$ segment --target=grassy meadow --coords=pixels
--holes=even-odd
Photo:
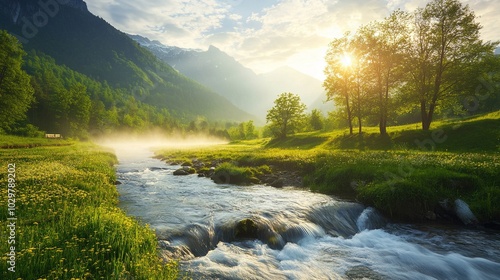
[[[434,211],[441,200],[448,199],[452,201],[459,198],[467,202],[480,221],[485,222],[500,219],[500,112],[467,119],[436,122],[431,131],[421,131],[416,124],[389,128],[389,135],[383,137],[378,134],[376,127],[367,128],[363,134],[348,135],[347,130],[338,130],[331,132],[314,132],[297,134],[282,140],[263,139],[235,142],[229,144],[195,149],[165,149],[157,152],[158,156],[168,161],[186,161],[195,158],[209,165],[215,162],[228,162],[234,166],[233,174],[242,174],[242,168],[246,167],[248,176],[254,176],[253,169],[267,166],[274,170],[300,171],[304,179],[304,185],[313,191],[336,195],[343,198],[355,200],[375,207],[388,216],[396,220],[409,221],[422,221],[430,211]],[[223,167],[226,174],[231,174],[226,163]]]
[[[157,240],[153,230],[128,216],[118,207],[118,194],[115,184],[115,174],[114,165],[117,161],[113,154],[89,143],[80,143],[63,140],[31,139],[13,139],[9,137],[0,136],[0,143],[8,143],[12,141],[28,146],[33,142],[32,148],[0,149],[0,218],[5,224],[11,222],[8,218],[15,217],[15,243],[8,244],[8,237],[13,233],[10,228],[2,225],[0,249],[2,253],[1,272],[1,279],[174,279],[178,278],[178,266],[174,261],[165,265],[159,257],[157,250]],[[8,212],[8,184],[15,184],[15,209],[13,214]],[[15,246],[15,272],[9,271],[8,254],[11,250],[10,246]]]

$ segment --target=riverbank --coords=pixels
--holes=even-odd
[[[491,127],[500,124],[497,113],[474,120],[469,120],[458,123],[446,122],[435,130],[427,133],[403,127],[387,137],[381,137],[374,133],[366,133],[360,136],[344,136],[341,131],[330,133],[307,133],[296,135],[280,141],[267,139],[262,139],[194,149],[170,149],[157,151],[158,157],[168,162],[180,163],[195,162],[204,169],[215,167],[214,174],[216,178],[223,178],[222,183],[235,183],[226,177],[238,176],[237,182],[272,184],[264,178],[282,179],[283,186],[290,181],[301,181],[301,185],[313,191],[332,195],[360,202],[376,208],[386,216],[396,221],[409,222],[426,222],[449,223],[459,222],[456,212],[456,199],[466,202],[476,217],[463,223],[497,226],[500,219],[500,175],[498,171],[500,167],[500,159],[497,147],[488,140],[481,153],[481,144],[474,139],[499,139],[498,130]],[[433,136],[438,140],[434,142],[434,151],[422,149],[417,145],[410,147],[411,141],[429,146]],[[464,152],[475,143],[473,152]],[[266,174],[262,174],[261,170],[271,170]],[[473,128],[474,134],[465,134]],[[350,150],[339,146],[350,146]],[[246,174],[247,179],[238,178]]]
[[[165,265],[159,257],[157,249],[158,244],[154,231],[128,216],[118,207],[118,193],[114,184],[116,180],[114,166],[117,161],[112,153],[92,144],[62,140],[55,140],[23,138],[21,144],[29,148],[18,148],[0,149],[0,185],[5,186],[0,189],[0,216],[4,224],[8,222],[11,227],[2,227],[2,236],[12,236],[9,240],[2,240],[0,247],[3,256],[0,268],[4,279],[125,279],[177,279],[179,272],[177,263],[172,262]],[[12,142],[14,138],[0,136],[0,143]]]
[[[123,184],[120,188],[120,205],[131,215],[147,222],[156,229],[164,254],[170,258],[182,259],[180,267],[195,279],[348,279],[352,278],[389,279],[459,278],[464,275],[472,275],[482,279],[494,279],[499,269],[499,232],[459,226],[442,226],[419,224],[386,223],[373,208],[304,189],[285,187],[281,189],[259,184],[246,186],[218,184],[207,178],[200,178],[196,175],[176,176],[172,175],[184,161],[173,165],[151,158],[146,149],[139,153],[133,148],[134,156],[127,157],[117,152],[120,162],[116,169]],[[193,166],[200,165],[199,161],[191,160]]]

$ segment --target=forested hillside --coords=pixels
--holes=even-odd
[[[250,115],[237,108],[223,97],[188,78],[177,73],[173,68],[157,59],[153,54],[141,47],[127,36],[87,10],[84,1],[72,1],[47,7],[33,0],[23,1],[0,0],[0,29],[5,29],[23,42],[23,47],[29,54],[26,58],[25,68],[29,74],[33,76],[32,83],[35,90],[35,102],[30,111],[29,121],[45,130],[65,130],[74,132],[85,128],[85,124],[75,126],[76,119],[71,120],[63,115],[68,114],[75,118],[71,112],[64,112],[68,107],[54,105],[74,98],[74,103],[89,103],[91,113],[88,130],[101,131],[111,127],[144,128],[150,125],[162,127],[169,123],[168,127],[177,125],[173,118],[185,124],[201,115],[209,120],[240,121],[249,119]],[[109,115],[104,123],[98,120],[98,115],[105,116],[104,112]],[[64,87],[66,91],[65,99],[58,97]],[[35,16],[44,11],[45,18]],[[86,120],[86,116],[76,118]]]

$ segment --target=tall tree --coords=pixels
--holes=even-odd
[[[30,78],[21,68],[23,61],[24,52],[21,45],[16,38],[8,34],[6,31],[0,30],[0,129],[9,129],[15,122],[26,118],[26,113],[33,100],[33,95],[34,91],[30,83]]]
[[[295,132],[305,117],[304,110],[305,112],[306,107],[301,101],[299,96],[295,94],[286,92],[281,94],[274,102],[274,107],[269,110],[266,118],[267,122],[270,122],[270,128],[273,134],[277,138],[286,138],[287,135]]]
[[[78,82],[72,86],[69,90],[70,100],[69,115],[69,122],[72,135],[80,137],[86,137],[86,131],[87,133],[90,118],[91,102],[90,98],[87,93],[86,87]]]
[[[409,45],[410,31],[408,27],[410,22],[410,17],[407,13],[397,10],[382,21],[373,23],[360,28],[356,36],[355,44],[358,51],[363,59],[364,70],[362,76],[368,86],[367,90],[373,94],[379,122],[379,130],[381,134],[386,134],[391,102],[391,95],[403,82],[403,73],[402,69],[405,61],[405,55]]]
[[[465,70],[480,60],[485,54],[493,52],[495,44],[490,42],[485,43],[479,38],[481,26],[477,22],[474,14],[467,5],[463,5],[459,0],[434,0],[421,9],[417,10],[415,15],[412,47],[409,53],[412,60],[407,65],[411,78],[409,86],[412,91],[412,96],[420,105],[422,129],[429,130],[437,107],[439,103],[454,93],[454,88],[461,80],[454,74]]]
[[[350,54],[352,50],[353,40],[350,33],[346,33],[343,37],[334,39],[329,45],[328,51],[326,57],[327,65],[324,71],[326,78],[323,85],[326,90],[327,97],[327,101],[332,100],[339,104],[343,104],[346,118],[349,128],[350,134],[353,135],[354,101],[354,75],[352,69],[351,70],[352,59]]]

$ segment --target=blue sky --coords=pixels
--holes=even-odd
[[[258,73],[268,72],[282,66],[289,66],[322,80],[326,47],[331,40],[347,31],[355,31],[360,25],[382,19],[398,8],[409,11],[425,6],[428,0],[191,0],[187,1],[161,0],[85,0],[91,12],[100,16],[117,28],[128,33],[141,35],[161,42],[165,44],[188,48],[207,49],[209,45],[213,45],[234,57],[243,64]],[[497,23],[500,0],[461,0],[465,4],[469,4],[483,26],[482,36],[486,40],[500,40],[500,30]]]

